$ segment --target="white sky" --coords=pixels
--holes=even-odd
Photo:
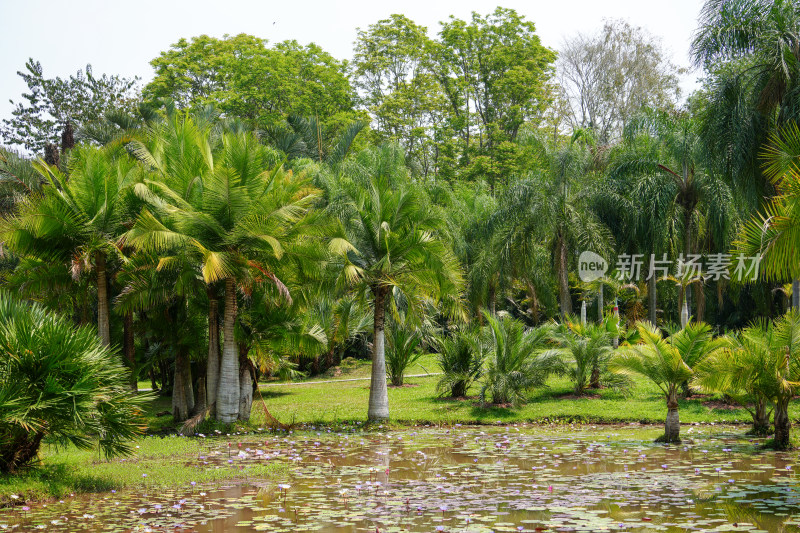
[[[12,107],[8,100],[18,101],[26,87],[17,74],[30,56],[41,62],[46,77],[67,76],[91,63],[95,73],[119,74],[127,77],[140,76],[146,83],[153,75],[148,62],[180,38],[205,34],[220,37],[224,34],[249,33],[275,42],[293,38],[301,43],[315,42],[337,58],[350,60],[357,27],[363,28],[393,13],[402,13],[435,34],[441,21],[452,15],[466,20],[474,10],[483,15],[495,10],[497,3],[474,0],[451,1],[429,0],[378,1],[226,0],[139,0],[134,2],[115,0],[0,0],[0,118],[9,118]],[[589,33],[601,28],[604,19],[622,18],[661,38],[677,65],[689,67],[689,44],[703,0],[670,0],[663,2],[647,0],[504,0],[499,5],[515,9],[535,24],[544,45],[558,50],[564,39],[578,32]],[[696,87],[696,73],[690,73],[682,82],[685,94]]]

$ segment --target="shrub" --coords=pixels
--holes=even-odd
[[[627,381],[623,376],[609,372],[607,368],[608,362],[613,354],[612,339],[604,324],[581,324],[577,322],[568,322],[565,328],[553,335],[552,340],[559,346],[549,351],[549,354],[560,357],[565,364],[564,371],[574,384],[575,395],[580,395],[584,393],[587,387],[596,388],[601,385],[619,387],[626,385]]]
[[[420,347],[422,337],[418,330],[412,330],[397,323],[395,323],[388,329],[386,337],[387,342],[386,363],[387,373],[393,386],[402,386],[404,382],[404,377],[406,370],[420,358],[422,354]]]
[[[442,377],[437,384],[437,392],[442,395],[449,393],[451,397],[461,397],[465,396],[469,388],[481,375],[485,352],[484,344],[481,339],[479,329],[467,329],[455,332],[451,337],[441,338],[437,341],[439,350],[438,363],[443,373]]]
[[[87,327],[77,328],[64,318],[46,312],[38,305],[18,301],[0,291],[0,473],[11,473],[28,464],[37,457],[40,445],[46,439],[62,444],[71,443],[82,449],[91,448],[96,441],[107,457],[130,452],[129,441],[144,429],[140,406],[147,397],[133,393],[129,388],[128,373],[117,354],[101,344],[94,329]]]
[[[561,369],[560,357],[551,353],[541,351],[547,344],[551,331],[546,327],[527,330],[521,322],[510,318],[499,319],[485,313],[488,327],[489,346],[483,376],[482,399],[488,392],[494,404],[504,404],[508,403],[519,404],[526,400],[526,393],[533,388],[543,386],[549,375]]]

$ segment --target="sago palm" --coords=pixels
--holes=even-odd
[[[563,369],[559,355],[542,350],[547,346],[552,332],[549,327],[545,326],[529,330],[520,322],[511,318],[498,318],[484,312],[487,327],[487,351],[483,371],[481,395],[484,400],[488,394],[494,404],[510,404],[518,405],[526,401],[528,392],[533,388],[543,386],[550,375]]]

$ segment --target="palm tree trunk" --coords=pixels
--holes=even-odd
[[[775,427],[774,440],[774,448],[777,450],[786,450],[791,447],[790,436],[791,422],[788,413],[788,407],[791,396],[785,395],[777,400],[774,413],[774,423]]]
[[[216,402],[216,417],[218,421],[225,423],[234,423],[237,419],[239,414],[240,380],[237,348],[234,337],[234,330],[236,315],[236,286],[234,278],[226,278],[225,283],[225,305],[223,323],[223,345]]]
[[[243,343],[239,348],[240,382],[239,415],[239,419],[243,421],[249,421],[251,412],[253,397],[253,383],[252,370],[248,358],[249,346]]]
[[[179,352],[175,359],[172,398],[172,410],[173,416],[176,422],[181,422],[187,419],[191,410],[188,404],[188,399],[187,388],[191,390],[191,381],[186,382],[186,374],[185,370],[186,362],[186,355]]]
[[[137,391],[138,389],[135,354],[135,348],[133,326],[134,319],[133,314],[131,311],[125,313],[123,327],[123,352],[130,369],[130,386],[133,391]]]
[[[571,302],[571,298],[569,290],[567,266],[567,249],[562,237],[559,237],[558,246],[558,269],[559,287],[560,309],[562,317],[572,312]]]
[[[657,288],[656,277],[654,273],[648,280],[648,319],[653,325],[657,325]]]
[[[385,353],[385,300],[389,290],[382,286],[374,286],[372,290],[374,297],[374,332],[372,366],[370,391],[368,411],[368,420],[372,421],[389,419],[388,391],[387,387]]]
[[[600,284],[598,294],[598,298],[597,300],[598,304],[598,323],[602,323],[604,319],[604,285]]]
[[[677,389],[670,391],[667,400],[667,406],[668,410],[665,425],[665,434],[657,441],[668,443],[680,443],[680,426],[677,396]]]
[[[754,435],[761,436],[768,435],[770,431],[770,424],[769,415],[767,408],[766,400],[762,397],[758,397],[755,402],[755,409],[753,415],[753,423],[752,434]]]
[[[698,284],[697,290],[695,291],[696,307],[696,314],[697,312],[696,321],[697,323],[703,322],[706,305],[706,302],[704,288],[701,284]]]
[[[106,255],[102,252],[96,252],[95,257],[95,264],[97,279],[98,317],[98,334],[103,345],[110,346],[110,331],[109,308],[106,267]]]
[[[220,363],[219,328],[218,309],[218,301],[215,294],[211,288],[207,288],[207,292],[209,296],[208,321],[209,333],[209,343],[207,360],[206,383],[206,405],[213,406],[216,401],[219,383]]]
[[[589,388],[594,389],[600,389],[600,370],[598,360],[597,362],[596,358],[592,365],[592,368],[590,378]]]
[[[796,311],[800,311],[800,279],[792,280],[792,308]]]

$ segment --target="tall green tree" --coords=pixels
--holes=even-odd
[[[25,66],[26,70],[17,72],[28,87],[28,92],[22,95],[23,102],[12,102],[14,108],[9,119],[3,119],[0,129],[0,138],[8,145],[18,145],[30,152],[42,155],[46,145],[70,147],[64,130],[69,125],[70,131],[81,129],[102,120],[106,112],[132,109],[139,100],[137,78],[129,79],[114,75],[94,75],[91,65],[66,78],[46,78],[41,63],[30,58]]]
[[[154,178],[140,194],[149,199],[150,207],[143,210],[127,237],[129,242],[140,248],[162,254],[162,268],[167,267],[176,253],[192,255],[198,271],[207,285],[218,284],[223,290],[223,339],[216,399],[216,418],[226,424],[249,416],[249,412],[240,412],[240,374],[239,355],[234,332],[237,315],[237,291],[259,283],[273,283],[285,291],[285,286],[275,274],[278,265],[295,239],[306,229],[305,222],[317,194],[307,178],[285,171],[274,163],[275,156],[250,133],[223,133],[215,145],[208,127],[198,128],[190,117],[178,114],[168,125],[197,145],[201,149],[184,152],[182,145],[171,140],[169,130],[154,131],[149,145],[139,142],[135,149],[136,156],[154,172]],[[185,172],[195,164],[202,173]]]
[[[556,53],[542,45],[535,31],[535,25],[513,10],[499,7],[486,17],[474,12],[469,22],[452,17],[442,24],[437,43],[434,47],[434,72],[448,101],[449,111],[449,127],[458,135],[463,155],[469,160],[468,150],[474,145],[490,153],[505,141],[514,141],[523,123],[540,120],[550,100],[549,80],[553,74]]]
[[[503,197],[494,222],[498,227],[509,226],[514,233],[536,238],[546,247],[549,253],[553,271],[556,275],[561,314],[565,315],[573,312],[569,284],[569,269],[583,250],[602,252],[610,247],[612,240],[611,234],[590,208],[593,190],[590,186],[592,161],[592,154],[588,146],[577,137],[564,145],[554,144],[532,133],[523,137],[520,142],[526,144],[536,151],[539,165],[528,177],[517,184]]]
[[[649,260],[651,256],[660,261],[665,254],[670,258],[678,256],[685,264],[689,262],[690,256],[706,252],[724,253],[729,249],[738,217],[733,192],[724,180],[708,164],[708,157],[698,132],[696,121],[688,115],[646,111],[631,121],[625,133],[624,143],[612,157],[610,173],[612,181],[621,180],[629,191],[630,206],[634,208],[630,222],[623,230],[628,232],[634,249],[645,256],[645,272],[649,276]],[[649,318],[655,325],[657,304],[656,281],[663,273],[655,272],[648,278]],[[697,319],[702,322],[705,299],[701,288],[697,293]],[[681,309],[684,297],[683,284],[678,302]]]
[[[289,114],[319,118],[327,123],[350,122],[353,118],[354,93],[347,76],[346,64],[335,59],[315,44],[301,46],[295,41],[287,41],[268,46],[267,41],[250,35],[240,34],[219,39],[203,35],[188,40],[183,38],[150,62],[156,72],[153,79],[143,90],[145,98],[171,98],[181,108],[201,107],[210,104],[215,105],[228,116],[237,117],[254,127],[263,128],[281,124]]]
[[[330,211],[341,223],[341,237],[333,240],[330,247],[342,260],[341,280],[360,293],[369,293],[373,307],[373,339],[372,370],[368,416],[370,420],[389,419],[389,409],[386,379],[385,339],[386,311],[390,306],[395,314],[396,295],[402,294],[412,313],[421,311],[426,301],[440,302],[453,313],[458,313],[462,277],[455,257],[442,237],[443,222],[438,209],[432,206],[425,192],[409,179],[403,150],[395,145],[386,145],[363,151],[346,166],[341,177],[329,191]]]
[[[57,168],[38,161],[35,167],[48,184],[40,194],[31,195],[20,204],[17,212],[3,222],[2,232],[5,245],[17,255],[68,266],[75,280],[88,272],[94,273],[93,284],[97,292],[97,330],[104,345],[111,345],[109,302],[109,277],[119,264],[121,254],[118,241],[125,231],[124,223],[129,220],[137,202],[133,194],[133,185],[142,180],[140,169],[124,151],[86,146],[74,149],[70,155],[67,173],[63,173]]]
[[[373,118],[372,128],[380,142],[392,141],[401,144],[408,155],[420,163],[426,175],[434,170],[435,150],[433,143],[433,127],[438,120],[446,103],[437,81],[431,70],[431,45],[426,28],[418,25],[403,15],[393,14],[388,18],[371,25],[365,30],[359,31],[355,44],[353,66],[354,85],[360,93],[360,100]]]
[[[750,201],[752,206],[758,206],[763,195],[772,193],[760,167],[759,153],[766,143],[769,135],[779,127],[797,119],[800,112],[800,5],[790,0],[706,0],[700,15],[699,26],[692,43],[692,53],[695,65],[703,67],[709,74],[707,86],[707,103],[702,106],[703,136],[709,153],[714,155],[720,168],[731,181]]]

